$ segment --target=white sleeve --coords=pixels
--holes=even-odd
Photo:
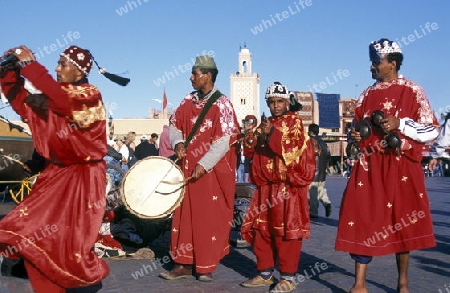
[[[450,158],[450,154],[445,151],[446,149],[450,148],[450,125],[449,120],[447,120],[438,137],[434,143],[430,151],[430,155],[434,158]]]
[[[124,144],[123,143],[122,147],[121,147],[119,152],[121,153],[123,158],[127,160],[129,159],[129,152],[128,147]]]
[[[207,153],[199,160],[198,164],[202,165],[206,171],[207,171],[211,170],[228,151],[230,148],[229,142],[230,140],[230,136],[224,136],[217,141],[213,143]]]
[[[410,118],[400,118],[400,124],[398,128],[402,134],[414,140],[421,142],[426,142],[434,140],[439,134],[438,130],[435,126],[431,125],[427,125],[416,122]]]
[[[184,142],[183,135],[183,133],[174,126],[171,123],[169,126],[169,138],[170,144],[173,150],[175,150],[175,145],[176,145],[181,142]]]

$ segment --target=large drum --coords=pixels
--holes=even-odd
[[[120,191],[121,190],[123,205],[132,213],[140,218],[146,219],[161,220],[168,218],[175,210],[180,205],[184,195],[185,183],[184,177],[180,168],[171,160],[167,158],[158,156],[152,156],[136,162],[125,175],[121,183]]]

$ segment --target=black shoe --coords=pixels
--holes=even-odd
[[[326,205],[325,208],[325,213],[326,217],[330,217],[332,211],[332,207],[331,203],[330,203]]]

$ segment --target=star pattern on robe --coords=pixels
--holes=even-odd
[[[423,193],[419,193],[419,197],[422,198],[423,198]]]
[[[409,222],[413,223],[411,224],[415,224],[417,221],[417,219],[415,218]]]
[[[175,233],[179,231],[175,228],[174,229],[173,227],[172,232],[176,232]]]
[[[215,236],[212,236],[212,239],[210,240],[215,241],[217,240]]]
[[[357,184],[361,187],[363,186],[363,183],[361,181]]]
[[[387,207],[390,208],[392,207],[392,204],[389,202],[388,201]]]
[[[409,179],[408,178],[407,176],[403,176],[401,180],[401,181],[405,182]]]
[[[347,225],[353,226],[355,223],[353,221],[351,221],[347,223],[349,224]]]
[[[393,106],[391,101],[387,101],[383,103],[382,102],[383,108],[384,109],[388,111],[393,107]]]
[[[213,201],[217,201],[218,200],[218,196],[212,196]]]
[[[20,216],[18,217],[24,217],[29,215],[28,212],[28,207],[24,207],[26,208],[20,209]]]
[[[78,263],[80,263],[82,258],[80,253],[76,253],[74,254],[75,256],[77,264]]]

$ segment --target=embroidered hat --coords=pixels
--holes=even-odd
[[[118,75],[107,72],[105,68],[100,67],[89,50],[85,49],[73,45],[66,48],[59,56],[64,56],[67,60],[73,64],[87,76],[88,76],[94,62],[97,67],[98,67],[99,73],[103,75],[110,80],[122,86],[126,86],[129,83],[130,79],[122,77]]]
[[[381,58],[383,54],[396,53],[402,53],[402,52],[400,48],[396,42],[388,40],[389,39],[383,38],[378,41],[372,41],[369,46],[369,52],[370,60],[375,62],[380,61]]]
[[[201,56],[197,56],[196,59],[195,66],[194,64],[193,69],[217,69],[216,64],[213,58],[214,57],[212,57],[208,55],[205,55]]]
[[[268,87],[265,93],[265,98],[266,100],[271,97],[279,97],[290,100],[290,93],[287,87],[283,85],[279,82],[274,82],[273,84]]]
[[[93,62],[92,57],[89,51],[78,47],[76,46],[69,46],[59,55],[65,57],[67,60],[73,64],[87,76],[88,76],[90,71],[92,67]]]

